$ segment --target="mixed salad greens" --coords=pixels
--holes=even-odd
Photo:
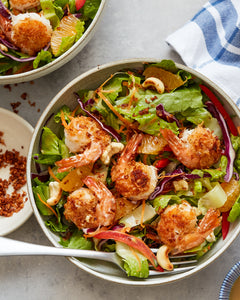
[[[0,4],[0,32],[0,75],[11,75],[21,73],[35,69],[45,65],[55,60],[68,50],[79,40],[91,23],[97,12],[102,0],[39,0],[39,4],[35,7],[21,11],[11,7],[8,0],[2,0]],[[10,30],[14,30],[14,26],[13,18],[17,17],[20,22],[26,17],[32,19],[34,15],[27,15],[30,13],[36,13],[50,22],[51,30],[51,34],[50,41],[36,53],[31,54],[21,51],[21,47],[24,48],[24,37],[12,39],[9,35],[9,32],[5,32],[5,23],[8,22],[9,24],[8,28],[13,28]],[[31,48],[31,36],[25,38],[25,42],[30,44]],[[32,31],[41,38],[41,32],[37,32],[35,27]],[[26,34],[30,34],[31,28],[26,28]],[[20,34],[24,35],[25,34],[22,30]],[[30,23],[26,26],[31,27]],[[19,5],[22,3],[19,0]]]
[[[46,226],[60,237],[60,244],[64,247],[82,249],[93,249],[97,251],[115,251],[122,257],[126,271],[128,275],[147,279],[149,272],[149,260],[153,265],[157,264],[155,256],[145,247],[158,248],[163,244],[157,228],[163,213],[167,208],[179,205],[186,202],[198,211],[197,219],[199,223],[210,208],[220,212],[222,220],[221,225],[214,228],[211,238],[207,238],[197,246],[186,250],[188,252],[195,252],[198,260],[209,250],[219,238],[226,238],[230,222],[234,222],[240,215],[240,193],[239,182],[240,160],[240,139],[237,129],[221,103],[213,93],[200,80],[184,70],[178,69],[172,61],[164,60],[159,63],[151,64],[144,64],[144,70],[126,70],[115,73],[95,90],[81,90],[76,93],[76,109],[72,110],[65,104],[53,117],[56,125],[52,131],[47,124],[43,127],[41,136],[39,153],[33,155],[33,159],[36,165],[37,173],[32,174],[32,187],[37,207],[44,219]],[[70,220],[65,217],[64,213],[69,196],[75,189],[81,189],[84,185],[82,177],[93,174],[100,160],[88,165],[88,169],[77,175],[76,169],[86,168],[86,166],[59,172],[55,162],[76,155],[76,153],[70,153],[65,143],[64,127],[74,118],[80,114],[93,119],[111,136],[112,141],[122,143],[125,148],[133,133],[143,133],[147,138],[136,155],[134,160],[149,166],[155,166],[158,174],[158,181],[154,190],[146,200],[134,202],[135,207],[124,215],[117,219],[109,227],[87,228],[79,228]],[[172,147],[166,143],[160,150],[155,148],[152,138],[158,137],[162,140],[161,129],[168,129],[180,137],[184,130],[193,130],[199,126],[207,128],[220,140],[221,150],[218,161],[209,167],[200,169],[190,169],[180,162]],[[116,164],[121,153],[116,153],[111,158],[110,163],[106,165],[107,171],[104,181],[105,186],[114,194],[116,185],[111,176],[111,170]],[[47,202],[50,196],[50,182],[58,182],[61,188],[60,197],[55,205],[50,206]],[[164,91],[158,92],[155,85],[149,86],[143,85],[147,78],[160,80],[164,86]]]

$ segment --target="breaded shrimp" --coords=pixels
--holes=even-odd
[[[69,124],[65,126],[64,135],[65,133],[65,143],[71,153],[77,153],[76,155],[56,162],[56,165],[59,167],[58,172],[63,172],[69,170],[70,168],[83,166],[96,161],[102,154],[104,150],[110,144],[111,140],[110,135],[105,132],[96,121],[89,117],[82,116],[73,118]]]
[[[64,206],[65,209],[64,214],[67,220],[72,221],[79,229],[88,228],[96,228],[100,226],[108,226],[113,224],[115,217],[116,207],[116,203],[115,199],[113,195],[101,181],[97,180],[94,177],[88,176],[83,180],[88,188],[81,188],[75,191],[68,196],[66,204]]]
[[[8,40],[14,45],[22,52],[32,56],[34,55],[46,46],[50,41],[52,32],[52,28],[49,21],[45,17],[40,15],[36,13],[23,13],[15,16],[11,14],[11,19],[6,18],[0,14],[0,28]]]
[[[207,236],[211,234],[216,227],[220,226],[221,222],[220,212],[218,210],[210,209],[208,211],[202,220],[197,225],[197,212],[196,208],[191,206],[188,202],[184,201],[183,203],[179,204],[170,205],[161,213],[160,218],[157,229],[158,234],[163,244],[167,246],[170,250],[171,254],[176,254],[181,253],[186,250],[193,248],[203,243]]]
[[[9,2],[11,9],[15,9],[23,12],[28,10],[29,9],[36,7],[40,5],[40,1],[38,0],[9,0]]]
[[[189,169],[200,169],[209,168],[219,160],[221,155],[221,147],[220,140],[210,130],[199,125],[195,129],[191,130],[184,130],[182,138],[177,137],[170,129],[161,129],[160,131],[161,133],[168,143],[173,152],[179,161]]]
[[[147,199],[154,190],[157,184],[158,178],[157,174],[157,170],[154,166],[150,166],[146,165],[141,162],[136,162],[134,159],[137,153],[137,150],[143,138],[143,134],[134,134],[130,140],[127,144],[118,161],[116,165],[112,169],[111,173],[112,181],[115,182],[115,187],[118,192],[123,196],[131,200],[142,200]]]

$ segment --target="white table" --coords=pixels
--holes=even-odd
[[[197,13],[206,0],[186,0],[182,1],[176,0],[109,0],[100,25],[94,37],[78,56],[66,65],[49,75],[30,83],[11,85],[11,91],[5,87],[0,86],[0,106],[12,110],[11,103],[20,102],[18,109],[21,116],[34,126],[46,106],[57,92],[78,75],[98,65],[117,60],[128,58],[143,57],[163,59],[172,59],[182,64],[181,59],[170,48],[165,41],[167,36],[183,25]],[[148,287],[126,287],[99,279],[79,269],[65,258],[51,257],[0,257],[0,299],[23,299],[27,300],[34,299],[83,299],[87,300],[94,299],[119,299],[123,300],[128,299],[162,299],[166,300],[187,299],[195,300],[210,299],[217,299],[221,284],[227,272],[233,264],[239,260],[240,239],[238,238],[228,249],[224,254],[208,267],[191,277],[169,285]],[[33,215],[24,225],[7,237],[24,241],[46,245],[50,245]],[[23,100],[20,95],[27,92],[27,99]]]

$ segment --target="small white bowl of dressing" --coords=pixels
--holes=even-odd
[[[233,266],[227,274],[223,282],[221,287],[219,296],[219,300],[239,300],[240,298],[240,261]]]

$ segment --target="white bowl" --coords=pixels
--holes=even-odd
[[[0,126],[1,130],[4,134],[3,137],[5,144],[0,146],[0,149],[4,151],[8,150],[11,151],[14,149],[19,152],[23,156],[27,156],[28,150],[28,146],[31,140],[33,131],[33,127],[25,120],[17,114],[5,109],[0,108]],[[29,218],[32,214],[32,208],[29,199],[24,203],[24,207],[18,212],[9,217],[0,216],[0,236],[4,236],[14,231],[24,224]],[[5,168],[1,167],[0,170],[0,175],[1,179],[9,178],[9,168]],[[27,186],[26,184],[21,188],[21,192],[27,192]]]
[[[101,3],[97,12],[95,16],[90,25],[79,40],[67,51],[53,61],[39,68],[26,72],[18,74],[0,76],[0,84],[12,84],[22,82],[30,81],[41,77],[51,73],[52,72],[61,67],[72,59],[83,49],[93,36],[99,23],[101,17],[107,0],[101,0]]]
[[[31,159],[32,154],[39,152],[39,141],[42,128],[51,115],[59,110],[65,103],[73,110],[76,106],[76,98],[73,93],[82,89],[92,89],[96,88],[112,74],[123,69],[142,69],[144,62],[156,62],[156,59],[132,59],[106,64],[93,69],[81,75],[72,81],[59,92],[48,105],[40,118],[35,128],[32,140],[30,145],[27,166],[27,176],[29,196],[32,204],[34,213],[41,227],[45,234],[55,247],[61,247],[58,242],[59,238],[46,227],[38,210],[35,203],[32,191],[31,182],[31,172],[35,172],[35,166]],[[195,268],[189,271],[183,273],[170,275],[161,275],[158,277],[151,277],[147,279],[138,279],[125,276],[121,270],[111,264],[83,259],[79,260],[74,258],[69,258],[70,261],[80,268],[90,273],[107,280],[119,283],[131,285],[156,285],[168,283],[181,279],[196,273],[200,270],[206,267],[222,254],[231,244],[240,232],[240,222],[231,223],[229,233],[224,241],[221,238],[210,251],[204,255]],[[238,109],[229,97],[218,87],[204,76],[193,70],[185,66],[177,64],[178,67],[191,73],[195,76],[201,79],[206,86],[210,87],[213,92],[217,95],[220,101],[224,102],[224,106],[230,115],[234,115],[234,121],[237,127],[240,125],[240,114]],[[53,128],[54,124],[51,120],[48,123],[48,127]]]

